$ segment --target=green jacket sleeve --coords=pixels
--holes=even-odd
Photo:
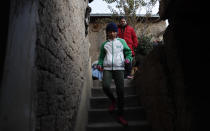
[[[105,41],[101,46],[100,50],[100,54],[98,60],[98,65],[101,65],[103,68],[103,63],[106,51],[105,53],[104,45],[107,43]]]
[[[124,39],[119,39],[123,45],[123,48],[125,49],[123,49],[125,57],[125,58],[130,60],[131,62],[132,60],[132,52],[130,48],[128,46]]]

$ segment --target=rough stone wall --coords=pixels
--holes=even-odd
[[[140,72],[137,73],[133,84],[134,84],[140,97],[140,100],[146,108],[148,119],[150,121],[154,131],[175,131],[179,129],[184,131],[190,129],[191,117],[192,110],[190,108],[190,104],[188,99],[185,95],[186,88],[184,84],[183,74],[176,50],[177,48],[174,42],[174,38],[169,33],[170,44],[165,43],[164,46],[162,45],[154,49],[144,60],[144,65],[140,68]]]
[[[90,53],[91,61],[92,63],[97,60],[98,60],[99,55],[100,51],[101,44],[106,40],[106,36],[105,29],[106,26],[102,24],[92,24],[91,22],[89,29],[89,40],[91,44],[90,47]]]
[[[138,23],[136,26],[136,33],[139,37],[144,31],[144,34],[148,36],[152,36],[152,41],[156,40],[161,41],[163,40],[163,34],[166,28],[166,22],[164,21],[159,21],[155,22],[148,22],[147,24],[143,23]],[[145,26],[146,28],[146,29],[144,28]]]
[[[38,10],[39,22],[37,25],[37,47],[36,49],[37,53],[36,62],[38,83],[37,96],[36,124],[36,131],[65,131],[74,130],[77,112],[79,108],[79,104],[81,97],[81,93],[83,89],[88,87],[89,67],[89,46],[88,37],[85,36],[85,26],[84,22],[85,18],[85,12],[88,1],[84,0],[80,1],[76,0],[39,0],[39,6]]]
[[[105,32],[106,24],[98,23],[90,23],[89,30],[89,40],[91,44],[90,49],[90,54],[92,62],[99,59],[98,58],[101,44],[106,40],[106,34]],[[141,32],[144,31],[146,35],[151,36],[149,35],[153,36],[152,40],[160,40],[161,42],[163,33],[164,32],[166,28],[166,24],[165,21],[159,21],[161,22],[152,23],[148,23],[148,25],[146,29],[142,28],[145,26],[143,23],[138,23],[135,28],[137,36],[139,36],[143,33]]]
[[[209,83],[204,74],[209,74],[209,65],[205,61],[210,58],[210,55],[207,50],[210,49],[203,44],[201,33],[205,28],[201,27],[199,23],[206,23],[201,20],[194,19],[194,16],[202,12],[198,10],[199,4],[197,3],[192,3],[191,1],[173,0],[161,0],[160,9],[159,13],[162,20],[169,19],[169,24],[163,36],[165,44],[153,50],[146,58],[142,68],[137,74],[133,84],[134,84],[140,97],[139,99],[146,108],[148,119],[152,126],[154,131],[199,131],[209,127],[205,119],[208,119],[206,115],[208,111],[206,104],[207,101],[206,94],[207,89],[205,88]]]

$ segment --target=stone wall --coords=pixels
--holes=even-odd
[[[206,103],[207,103],[207,89],[206,87],[209,83],[205,76],[209,74],[209,64],[205,61],[210,58],[209,50],[202,40],[203,36],[201,35],[204,29],[201,23],[205,26],[204,21],[205,20],[193,19],[201,13],[199,9],[199,3],[194,3],[190,1],[174,0],[161,0],[159,13],[162,20],[168,19],[169,24],[163,36],[164,38],[164,45],[154,49],[145,59],[144,63],[140,71],[136,75],[136,77],[133,83],[136,88],[139,95],[139,99],[147,112],[148,119],[152,126],[154,131],[193,131],[208,130],[204,128],[209,128],[206,119],[209,119],[206,115],[208,111]]]
[[[2,82],[0,90],[0,130],[9,131],[15,131],[13,130],[24,131],[34,130],[39,131],[69,131],[71,130],[80,131],[84,130],[87,118],[88,98],[91,81],[89,50],[89,39],[87,33],[86,35],[87,24],[85,25],[86,10],[89,0],[83,0],[79,1],[77,0],[10,0],[11,5],[9,18],[8,41],[6,45],[5,60],[4,69],[2,77]]]
[[[99,55],[100,51],[101,44],[106,40],[106,36],[105,29],[106,25],[102,24],[94,24],[90,23],[89,30],[89,40],[91,44],[90,46],[89,53],[90,51],[91,63],[92,63],[97,60],[98,60]]]
[[[91,44],[90,49],[90,54],[92,62],[98,60],[99,53],[100,51],[100,47],[102,43],[106,40],[106,34],[105,32],[106,24],[104,24],[97,22],[91,22],[89,28],[89,40]],[[166,24],[165,21],[161,21],[157,22],[151,22],[147,24],[147,26],[143,23],[138,23],[135,28],[137,36],[140,36],[142,34],[143,30],[145,34],[149,36],[153,36],[152,40],[157,40],[161,41],[163,38],[162,39],[163,32],[164,32],[166,28]],[[146,27],[146,29],[144,28]]]
[[[88,87],[89,79],[88,80],[89,64],[89,46],[88,37],[85,36],[85,29],[84,20],[87,3],[87,1],[67,0],[57,1],[59,0],[39,0],[39,7],[38,11],[39,19],[37,35],[37,45],[36,52],[37,50],[36,64],[38,71],[38,87],[37,94],[38,102],[36,114],[37,114],[37,120],[36,131],[44,131],[48,130],[53,131],[64,131],[71,130],[75,127],[76,117],[77,112],[79,108],[79,104],[81,99],[81,94],[84,89]]]

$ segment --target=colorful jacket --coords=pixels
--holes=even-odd
[[[138,40],[136,34],[134,30],[131,26],[127,25],[124,27],[124,28],[125,28],[123,32],[123,28],[123,27],[119,26],[118,27],[118,37],[124,39],[132,51],[132,55],[134,56],[135,55],[134,50],[133,48],[137,48],[138,44]]]
[[[101,65],[104,69],[105,70],[124,70],[124,63],[125,59],[130,59],[128,60],[132,61],[132,54],[131,50],[123,39],[119,38],[115,38],[114,40],[110,41],[108,40],[102,44],[100,51],[100,53],[98,61],[98,65]]]

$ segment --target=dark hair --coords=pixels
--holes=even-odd
[[[116,24],[113,22],[109,22],[111,23],[107,24],[106,28],[106,32],[111,31],[118,32],[118,28]]]
[[[122,18],[123,19],[127,20],[125,16],[120,16],[119,18],[119,22]]]

